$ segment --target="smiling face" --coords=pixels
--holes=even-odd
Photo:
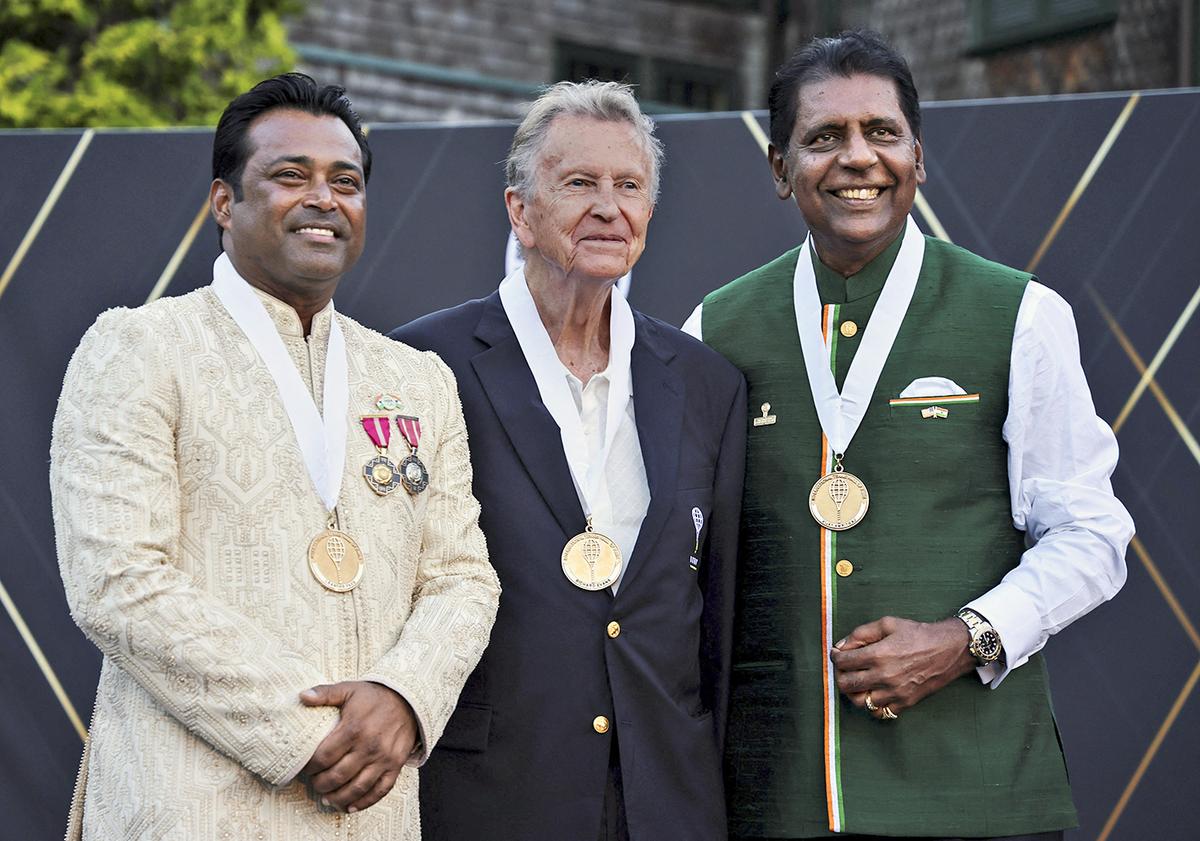
[[[539,261],[552,270],[574,277],[612,281],[627,273],[640,257],[653,208],[650,160],[632,124],[572,116],[561,116],[552,121],[537,159],[535,183],[531,196],[523,197],[512,187],[505,193],[512,227],[525,250],[527,270],[537,272]]]
[[[241,179],[241,198],[235,198],[233,185],[220,180],[213,182],[211,194],[213,214],[224,230],[223,245],[235,268],[249,283],[298,308],[329,297],[341,276],[352,267],[362,252],[365,230],[365,187],[360,148],[343,120],[330,115],[317,116],[285,107],[266,112],[252,121],[245,140],[250,151]]]
[[[880,253],[900,234],[913,204],[917,186],[925,181],[922,150],[901,110],[893,80],[875,75],[857,74],[849,77],[835,76],[802,85],[797,92],[799,108],[786,155],[773,146],[769,152],[779,198],[793,197],[812,233],[820,258],[829,266],[848,275],[855,272]]]

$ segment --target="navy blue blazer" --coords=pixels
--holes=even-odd
[[[738,370],[711,349],[669,325],[636,312],[631,368],[636,423],[652,499],[617,594],[584,591],[571,584],[561,572],[560,553],[566,541],[584,529],[585,520],[562,449],[558,427],[541,401],[537,386],[498,297],[493,295],[427,316],[394,331],[391,337],[440,355],[456,374],[467,425],[481,524],[504,592],[489,646],[467,683],[448,726],[420,775],[423,837],[429,841],[591,841],[599,836],[612,739],[617,737],[629,832],[632,841],[722,841],[726,836],[721,760],[729,679],[736,548],[745,459],[746,403],[744,379]],[[698,570],[690,564],[696,541],[692,507],[704,513]],[[592,725],[599,715],[614,725],[602,734]]]

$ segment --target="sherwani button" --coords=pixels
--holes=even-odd
[[[607,633],[609,637],[614,639],[620,635],[621,631],[621,627],[619,623],[615,621],[611,621],[607,626]]]
[[[610,723],[608,718],[602,715],[594,718],[593,723],[593,727],[596,732],[602,734],[607,733],[610,728]]]

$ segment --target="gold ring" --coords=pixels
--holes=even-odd
[[[883,720],[895,720],[900,717],[890,708],[890,705],[885,705],[881,710]]]
[[[867,691],[865,698],[865,706],[867,710],[874,713],[880,710],[873,701],[871,697],[871,693]]]

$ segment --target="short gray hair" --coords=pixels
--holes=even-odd
[[[538,159],[552,122],[560,116],[587,117],[603,121],[628,123],[633,127],[650,163],[651,172],[649,188],[652,201],[658,198],[660,168],[663,157],[662,144],[654,133],[654,122],[641,111],[630,85],[614,82],[589,80],[582,82],[559,82],[548,87],[533,103],[515,132],[506,163],[506,184],[524,198],[529,198],[534,187]]]

